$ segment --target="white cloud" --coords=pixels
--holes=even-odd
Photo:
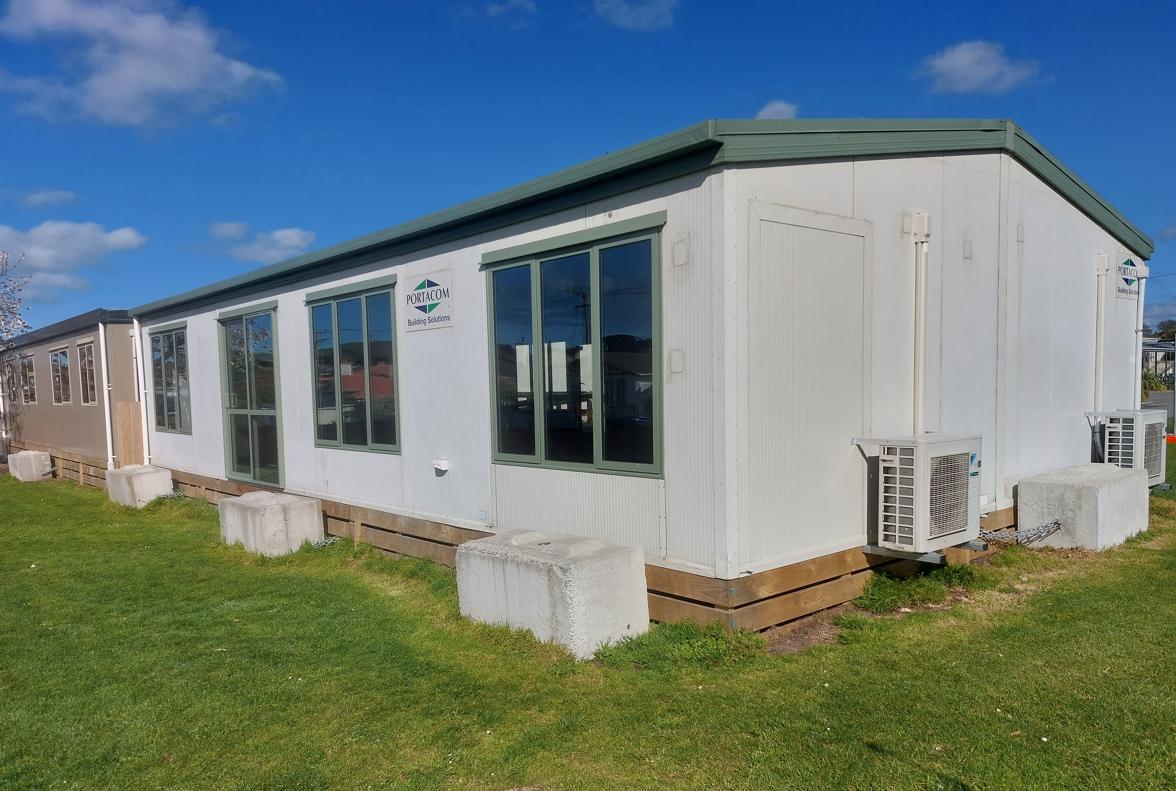
[[[1171,225],[1162,229],[1158,232],[1157,236],[1160,241],[1170,241],[1176,239],[1176,225]]]
[[[22,110],[49,118],[82,117],[112,125],[133,126],[161,126],[187,115],[206,113],[226,103],[242,99],[258,89],[282,85],[278,74],[226,56],[221,50],[219,36],[197,9],[188,9],[170,0],[11,0],[7,14],[0,21],[0,34],[29,41],[54,40],[65,44],[67,75],[53,77],[13,75],[0,67],[0,90],[24,96]]]
[[[52,301],[60,289],[79,290],[89,286],[83,271],[99,263],[110,254],[137,249],[146,244],[147,238],[134,228],[124,227],[108,231],[101,225],[91,222],[47,221],[24,231],[0,224],[0,249],[7,250],[13,260],[21,259],[21,274],[31,275],[30,283],[24,289],[24,298],[31,302]]]
[[[313,243],[315,236],[313,232],[298,228],[283,228],[256,234],[250,243],[233,247],[229,253],[239,260],[269,264],[293,257],[302,253]]]
[[[1022,85],[1037,75],[1039,66],[1035,60],[1012,60],[1006,55],[1002,45],[994,42],[976,40],[963,42],[948,47],[928,57],[923,62],[919,72],[932,80],[931,91],[938,93],[962,93],[999,94],[1006,93]]]
[[[798,105],[779,99],[768,101],[760,110],[755,117],[758,119],[794,119],[797,115]]]
[[[31,192],[25,195],[23,201],[26,205],[32,207],[73,202],[78,198],[77,194],[69,190],[53,189],[39,189]]]
[[[609,23],[624,30],[642,32],[663,29],[673,25],[678,0],[593,0],[596,13]]]
[[[243,238],[247,234],[249,226],[245,222],[231,221],[224,221],[210,224],[208,228],[211,235],[217,239],[234,240]]]

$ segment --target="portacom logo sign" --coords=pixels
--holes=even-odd
[[[1132,259],[1128,258],[1118,265],[1118,272],[1119,280],[1116,291],[1119,298],[1130,299],[1138,298],[1139,290],[1138,271],[1135,263]]]
[[[408,331],[431,329],[452,325],[453,319],[451,292],[451,274],[448,270],[428,274],[420,279],[416,287],[406,292],[404,297],[406,310],[406,327]]]
[[[440,305],[442,300],[449,298],[449,289],[426,277],[408,296],[409,303],[419,311],[426,314],[432,313]]]

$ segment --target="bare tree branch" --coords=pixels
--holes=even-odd
[[[21,290],[30,281],[30,276],[15,274],[24,256],[12,261],[7,251],[0,250],[0,349],[4,349],[13,337],[27,330],[29,326],[22,316],[23,308],[21,298]]]

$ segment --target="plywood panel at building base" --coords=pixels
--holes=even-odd
[[[120,467],[143,463],[142,434],[142,422],[139,404],[133,401],[117,401],[112,404],[113,445],[117,463]]]

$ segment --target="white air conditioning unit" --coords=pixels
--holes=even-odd
[[[930,434],[865,440],[859,444],[878,449],[878,497],[876,522],[878,546],[897,551],[924,554],[976,540],[979,536],[980,460],[981,439],[979,435]]]
[[[1165,410],[1119,410],[1096,414],[1102,431],[1103,461],[1128,469],[1145,469],[1148,476],[1148,486],[1155,486],[1166,482],[1166,430],[1167,414]]]

